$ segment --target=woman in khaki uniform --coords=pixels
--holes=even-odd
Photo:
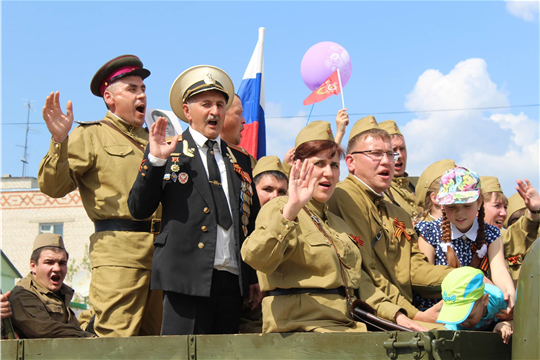
[[[318,121],[312,123],[302,130],[296,140],[295,161],[291,170],[289,182],[289,196],[277,197],[270,201],[261,209],[256,222],[256,229],[245,241],[241,251],[244,261],[257,270],[261,290],[268,292],[262,303],[263,313],[263,332],[318,331],[367,331],[364,324],[353,321],[349,309],[360,288],[362,297],[370,296],[377,292],[367,275],[361,271],[361,255],[352,232],[342,219],[329,212],[325,203],[333,193],[339,178],[339,162],[343,152],[334,141],[329,122]]]

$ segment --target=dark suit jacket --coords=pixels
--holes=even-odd
[[[148,161],[149,146],[147,149],[136,180],[131,190],[128,201],[129,209],[135,219],[147,219],[156,209],[161,201],[162,207],[162,225],[161,232],[154,241],[155,248],[152,267],[151,288],[175,292],[187,295],[209,297],[210,293],[216,246],[217,224],[214,202],[207,175],[196,145],[189,131],[185,130],[182,136],[183,140],[187,140],[189,149],[193,149],[192,156],[184,154],[183,141],[179,141],[173,154],[179,154],[177,163],[181,169],[176,174],[187,174],[187,180],[184,184],[179,180],[167,179],[166,174],[172,175],[173,155],[169,157],[165,166],[155,167]],[[235,253],[241,270],[240,279],[240,289],[246,296],[249,285],[257,282],[255,271],[241,260],[240,250],[245,237],[242,230],[241,207],[241,176],[236,172],[228,155],[228,145],[221,140],[221,150],[226,167],[231,211],[233,217]],[[256,217],[260,207],[254,184],[252,184],[254,194],[248,228],[248,234],[253,231]],[[252,176],[250,157],[231,149],[242,169]]]

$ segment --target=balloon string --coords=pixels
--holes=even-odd
[[[308,124],[310,119],[314,106],[315,103],[313,103],[309,114],[308,117],[306,124],[307,127]]]

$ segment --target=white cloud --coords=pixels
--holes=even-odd
[[[523,19],[526,21],[533,21],[538,18],[539,12],[539,1],[537,0],[522,1],[510,0],[506,0],[506,8],[509,13],[513,15]]]
[[[418,117],[405,125],[402,129],[407,141],[409,156],[407,170],[409,174],[419,175],[428,165],[438,160],[446,158],[454,159],[458,165],[469,167],[482,175],[498,176],[504,191],[512,195],[515,181],[518,177],[528,177],[534,186],[538,187],[539,159],[539,124],[537,119],[530,119],[524,114],[499,113],[485,116],[483,110],[458,110],[452,111],[418,113]],[[458,109],[509,106],[507,94],[499,89],[490,79],[486,62],[482,59],[469,59],[459,63],[446,76],[437,70],[426,70],[419,78],[412,92],[407,95],[406,107],[414,111],[444,109]]]

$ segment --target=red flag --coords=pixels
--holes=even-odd
[[[333,95],[337,95],[341,93],[341,89],[339,85],[338,70],[336,69],[324,82],[324,83],[320,85],[317,89],[303,101],[303,105],[310,105],[316,102],[319,102]]]

